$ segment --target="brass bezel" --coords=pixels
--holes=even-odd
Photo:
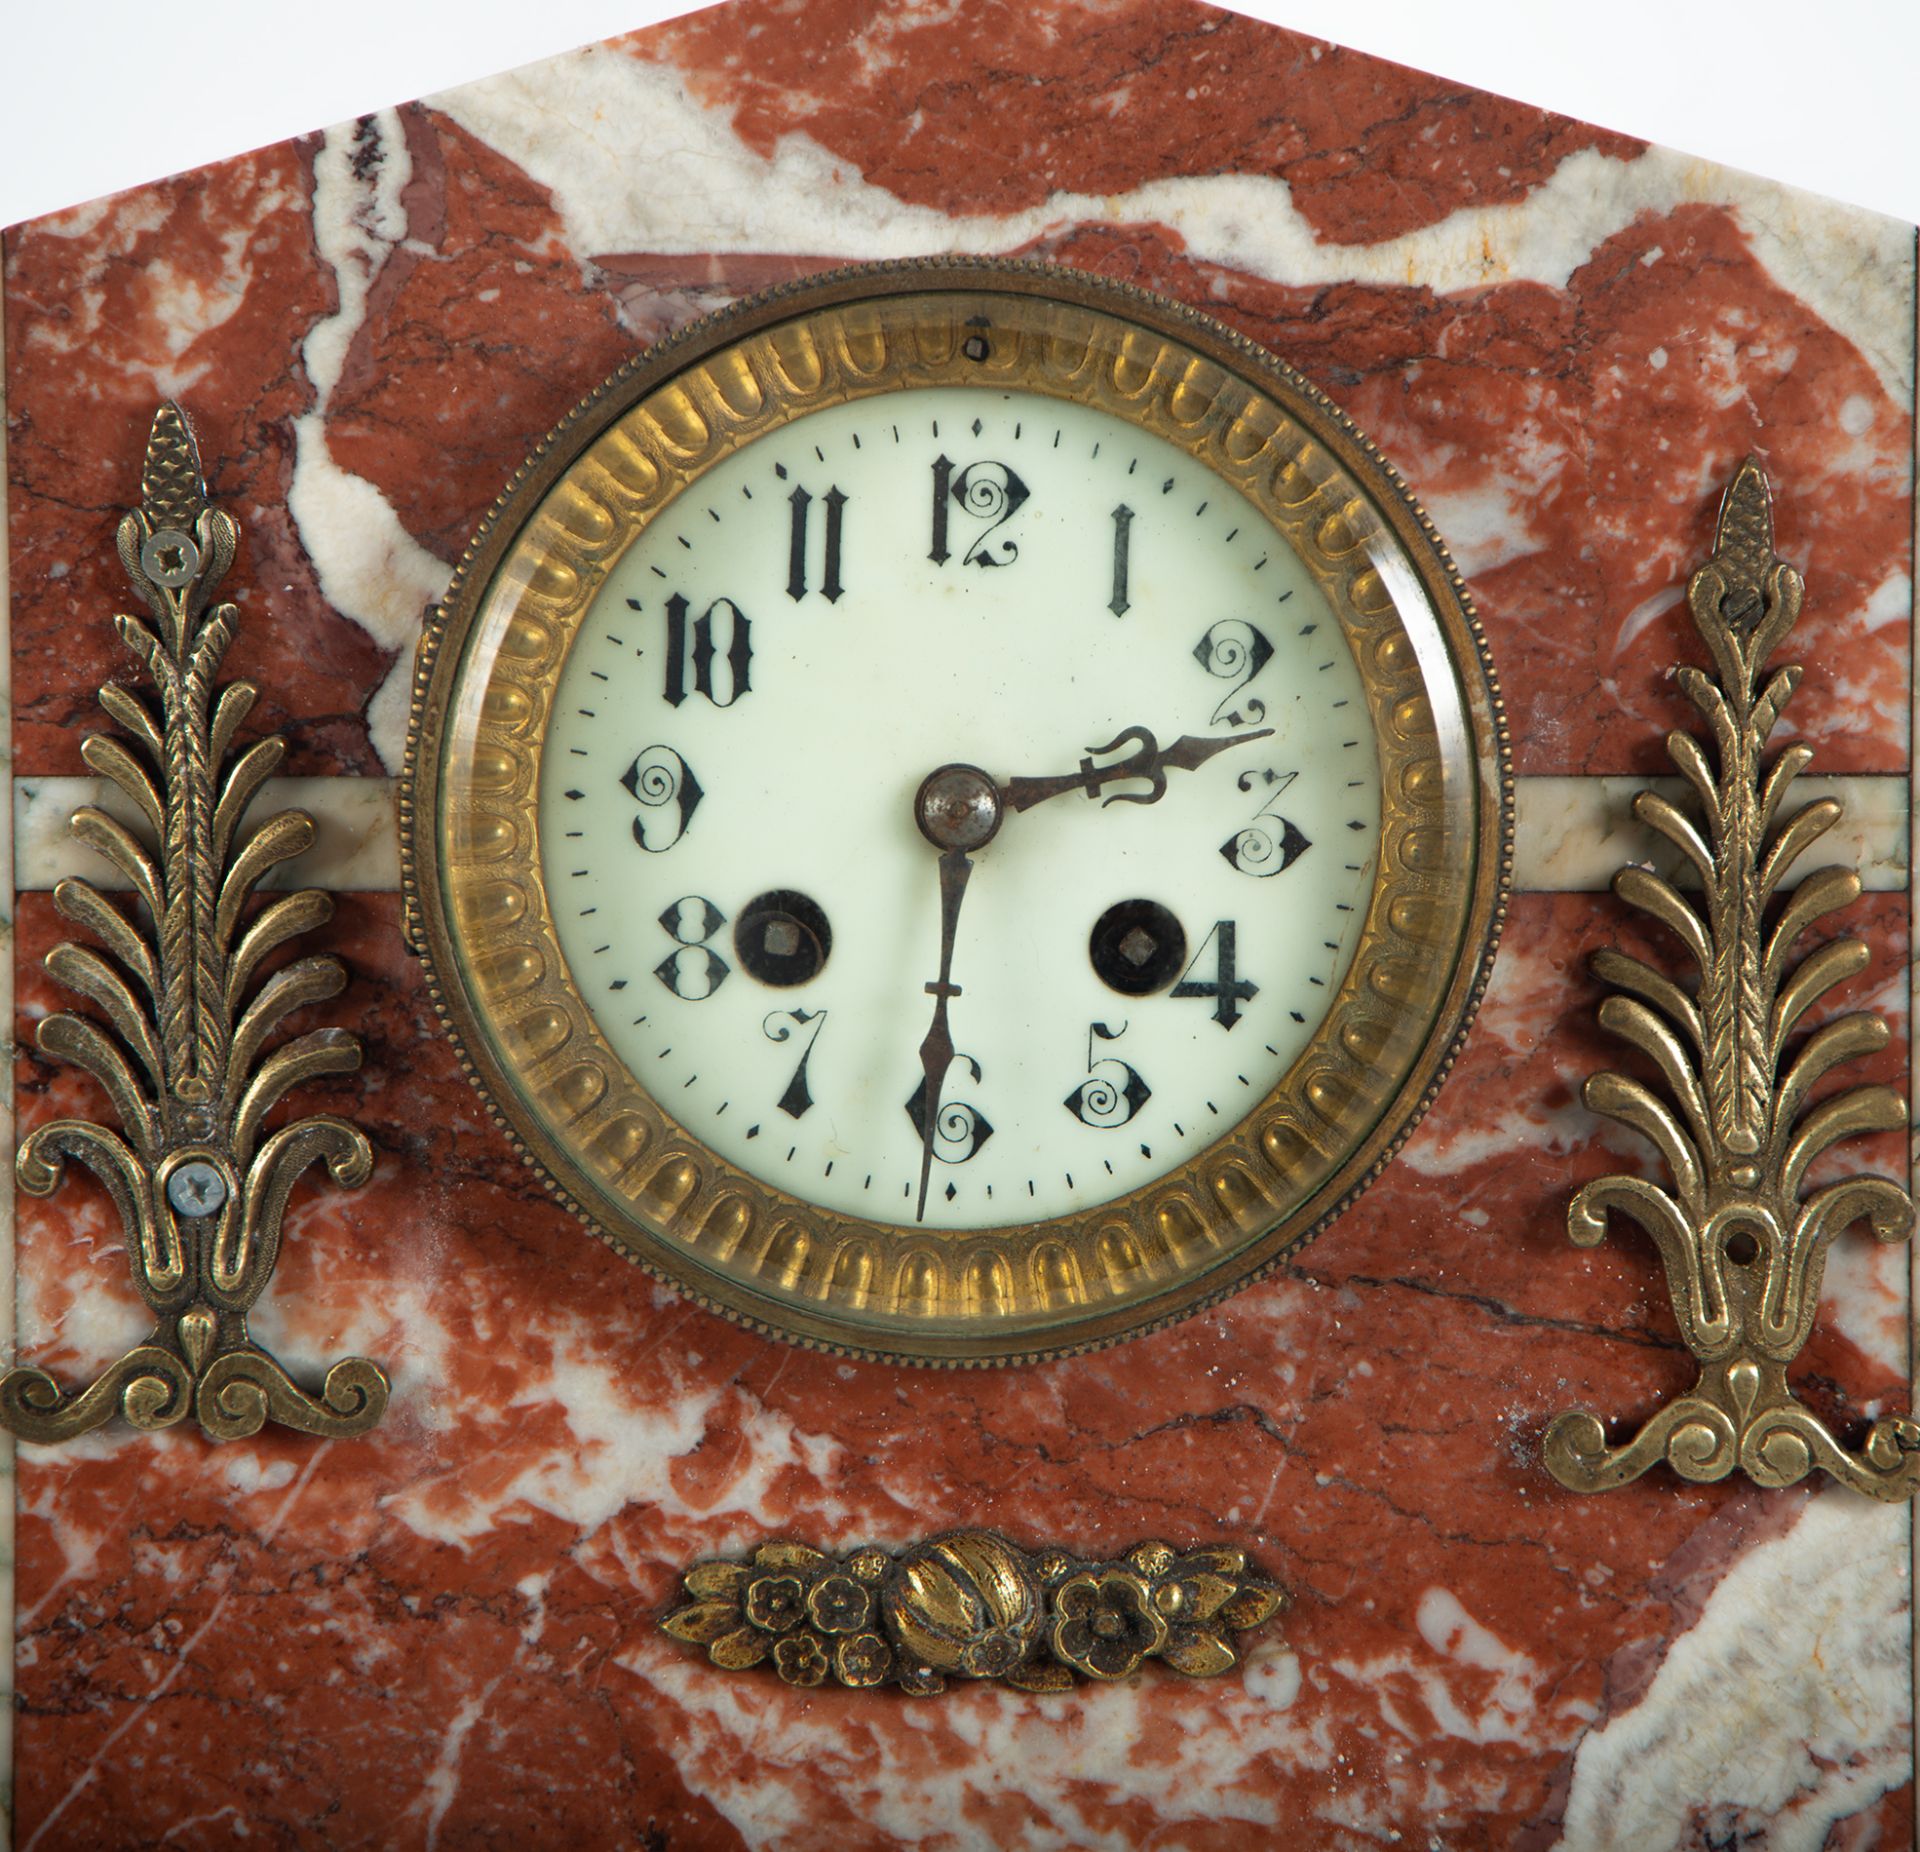
[[[1262,350],[1190,309],[1076,272],[1021,263],[935,260],[844,271],[759,296],[694,326],[627,366],[575,410],[532,456],[481,527],[421,645],[400,810],[408,929],[464,1066],[503,1125],[557,1196],[607,1242],[709,1308],[789,1341],[887,1360],[956,1365],[1025,1361],[1105,1345],[1191,1314],[1268,1271],[1339,1212],[1396,1151],[1444,1078],[1485,985],[1505,907],[1511,860],[1511,782],[1503,714],[1477,619],[1432,525],[1388,464],[1329,400]],[[1246,497],[1314,571],[1355,651],[1380,748],[1382,819],[1376,882],[1354,958],[1326,1020],[1289,1072],[1237,1126],[1157,1181],[1079,1216],[993,1230],[941,1231],[866,1222],[815,1208],[724,1163],[672,1120],[607,1047],[569,975],[544,901],[535,823],[545,707],[576,628],[611,561],[705,467],[807,411],[905,387],[985,382],[1094,404],[1169,439]]]

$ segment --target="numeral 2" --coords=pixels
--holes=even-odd
[[[1250,696],[1241,708],[1232,705],[1273,656],[1273,645],[1263,632],[1243,620],[1231,619],[1215,623],[1191,652],[1210,676],[1231,681],[1234,685],[1220,701],[1212,716],[1213,723],[1238,726],[1259,721],[1266,713],[1265,702]]]

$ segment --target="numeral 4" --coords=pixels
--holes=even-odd
[[[1236,960],[1237,925],[1233,920],[1218,920],[1181,979],[1168,994],[1175,999],[1213,999],[1213,1017],[1224,1029],[1231,1030],[1242,1015],[1238,1004],[1258,995],[1258,985],[1237,975]],[[1213,948],[1215,975],[1210,982],[1198,980],[1194,975],[1208,955],[1209,948]]]

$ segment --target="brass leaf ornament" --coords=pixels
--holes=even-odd
[[[1920,1470],[1920,1424],[1899,1416],[1876,1421],[1856,1454],[1793,1396],[1785,1372],[1807,1341],[1817,1310],[1828,1243],[1858,1220],[1885,1244],[1907,1239],[1915,1219],[1908,1192],[1886,1177],[1851,1176],[1803,1193],[1809,1166],[1843,1138],[1906,1129],[1907,1105],[1893,1088],[1869,1084],[1808,1101],[1836,1066],[1886,1046],[1888,1026],[1872,1013],[1847,1013],[1800,1034],[1805,1015],[1830,989],[1866,969],[1870,951],[1858,938],[1836,938],[1794,962],[1794,947],[1812,923],[1857,900],[1862,883],[1850,868],[1823,867],[1786,890],[1787,871],[1842,815],[1833,799],[1808,802],[1781,821],[1782,800],[1813,754],[1797,741],[1763,763],[1767,740],[1802,676],[1799,667],[1764,668],[1801,610],[1802,577],[1774,555],[1771,491],[1760,465],[1748,458],[1724,495],[1713,556],[1689,580],[1687,602],[1714,668],[1679,667],[1677,680],[1708,723],[1713,753],[1687,731],[1668,735],[1667,750],[1697,799],[1698,817],[1650,791],[1635,798],[1635,814],[1677,847],[1701,885],[1697,896],[1638,866],[1615,875],[1614,893],[1667,928],[1689,954],[1698,982],[1684,985],[1617,949],[1598,952],[1592,969],[1615,993],[1600,1006],[1600,1022],[1654,1065],[1665,1092],[1611,1071],[1591,1076],[1583,1092],[1590,1109],[1642,1134],[1664,1159],[1671,1186],[1619,1174],[1586,1184],[1568,1208],[1569,1236],[1582,1246],[1600,1243],[1613,1211],[1640,1225],[1659,1250],[1680,1332],[1699,1364],[1698,1382],[1617,1447],[1591,1412],[1563,1412],[1546,1431],[1543,1457],[1557,1480],[1577,1492],[1617,1488],[1663,1458],[1685,1479],[1710,1483],[1740,1470],[1762,1487],[1790,1486],[1818,1467],[1857,1491],[1888,1501],[1912,1496]]]
[[[1088,1561],[1056,1547],[1026,1552],[991,1530],[961,1530],[894,1552],[868,1547],[837,1556],[793,1541],[765,1543],[746,1564],[717,1560],[697,1563],[683,1575],[683,1601],[660,1624],[671,1637],[704,1648],[714,1666],[735,1673],[766,1665],[790,1686],[896,1687],[909,1695],[937,1695],[950,1679],[987,1680],[1036,1694],[1067,1690],[1084,1679],[1113,1681],[1129,1677],[1151,1658],[1193,1677],[1225,1673],[1240,1664],[1239,1634],[1272,1618],[1288,1604],[1284,1592],[1249,1567],[1244,1551],[1222,1546],[1179,1552],[1163,1542],[1142,1543],[1115,1560]]]
[[[335,958],[307,954],[260,975],[272,953],[332,916],[330,898],[311,888],[250,905],[262,877],[312,844],[315,826],[304,812],[280,811],[242,837],[243,815],[286,753],[280,738],[235,743],[258,692],[249,682],[213,683],[237,623],[234,604],[209,604],[237,549],[236,523],[208,501],[195,439],[179,407],[167,402],[153,419],[139,505],[117,528],[118,555],[152,618],[118,615],[115,627],[150,679],[158,702],[109,682],[98,698],[130,738],[88,736],[80,751],[91,770],[121,791],[145,827],[130,827],[93,805],[73,813],[71,834],[110,862],[132,892],[126,907],[78,877],[61,880],[52,895],[59,914],[91,933],[98,947],[65,942],[46,955],[46,969],[98,1017],[57,1012],[38,1024],[39,1049],[83,1069],[104,1088],[120,1129],[69,1118],[39,1126],[21,1145],[15,1170],[22,1190],[43,1197],[59,1187],[67,1158],[79,1158],[105,1185],[121,1217],[134,1283],[157,1319],[150,1335],[86,1388],[69,1394],[42,1370],[18,1366],[0,1380],[0,1422],[23,1440],[64,1441],[120,1416],[141,1429],[167,1428],[192,1413],[216,1440],[254,1435],[268,1421],[328,1437],[362,1434],[381,1418],[390,1388],[380,1367],[360,1357],[335,1362],[318,1397],[300,1388],[248,1334],[248,1314],[273,1274],[288,1196],[303,1171],[320,1161],[341,1186],[364,1183],[373,1165],[367,1138],[344,1119],[316,1114],[267,1132],[267,1116],[293,1086],[359,1067],[360,1045],[346,1030],[321,1027],[271,1045],[290,1012],[337,996],[347,980]]]

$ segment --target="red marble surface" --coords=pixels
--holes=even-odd
[[[246,535],[246,553],[234,577],[242,624],[227,667],[262,684],[259,720],[289,737],[294,771],[374,771],[359,713],[383,663],[365,632],[326,608],[286,508],[292,477],[292,421],[309,407],[298,351],[307,327],[330,308],[330,288],[313,261],[308,194],[311,147],[292,142],[4,234],[8,480],[16,771],[79,772],[78,741],[97,713],[91,691],[125,662],[105,616],[124,604],[127,587],[112,544],[158,398],[175,395],[214,439],[206,463]]]
[[[1603,243],[1562,287],[1501,281],[1443,296],[1415,285],[1288,286],[1188,256],[1168,226],[1071,223],[1009,249],[1129,277],[1222,315],[1301,368],[1382,442],[1449,535],[1494,635],[1523,773],[1660,771],[1658,739],[1683,713],[1665,669],[1691,642],[1676,588],[1708,539],[1720,484],[1749,450],[1795,488],[1781,509],[1781,546],[1816,586],[1797,646],[1848,669],[1808,686],[1793,717],[1830,772],[1905,769],[1905,606],[1875,593],[1911,569],[1912,421],[1852,342],[1770,276],[1729,209],[1698,204],[1642,217]],[[105,629],[83,620],[120,597],[110,536],[156,395],[180,392],[204,431],[209,473],[247,525],[242,641],[234,664],[271,690],[263,717],[290,735],[293,772],[379,770],[364,711],[397,653],[328,605],[285,513],[295,419],[313,407],[299,344],[337,304],[306,219],[313,146],[298,142],[6,234],[16,768],[23,773],[75,772],[82,692],[115,665]],[[864,0],[820,0],[827,71],[860,17],[889,25],[885,69],[865,84],[778,78],[792,22],[759,0],[624,42],[634,58],[676,60],[699,96],[741,95],[733,116],[749,144],[783,131],[812,134],[905,200],[963,217],[1028,203],[1034,185],[1118,189],[1176,175],[1281,173],[1319,235],[1367,245],[1536,186],[1575,148],[1627,155],[1634,146],[1535,112],[1175,0],[1098,10],[1102,29],[1046,34],[1044,105],[999,62],[991,33]],[[833,250],[688,256],[572,249],[547,193],[435,109],[405,110],[407,240],[385,260],[326,414],[334,461],[378,489],[411,537],[449,566],[535,436],[640,344],[741,292],[835,259]],[[1002,108],[1044,138],[1048,109],[1083,122],[1126,87],[1129,133],[1054,137],[1056,172],[993,129]],[[1400,129],[1415,135],[1429,173],[1417,186],[1401,171]],[[216,245],[215,227],[237,218],[246,235]]]
[[[1038,204],[1055,192],[1120,193],[1152,177],[1261,174],[1287,181],[1296,208],[1326,243],[1375,243],[1436,222],[1463,206],[1511,202],[1547,179],[1568,154],[1587,148],[1630,157],[1645,146],[1636,140],[1223,11],[1195,6],[1118,7],[1079,3],[1038,8],[994,0],[954,9],[875,8],[869,0],[810,0],[803,20],[773,8],[716,7],[627,44],[636,57],[667,57],[687,71],[695,96],[728,112],[743,142],[766,154],[784,134],[805,133],[901,200],[951,213],[1002,213]],[[983,67],[1002,81],[980,83]]]
[[[335,1445],[274,1433],[219,1449],[178,1431],[21,1451],[16,1845],[1548,1847],[1558,1840],[1580,1742],[1643,1699],[1672,1646],[1755,1548],[1788,1533],[1817,1495],[1682,1486],[1663,1471],[1602,1500],[1563,1495],[1536,1458],[1543,1425],[1563,1407],[1634,1423],[1692,1378],[1651,1249],[1631,1232],[1578,1251],[1564,1233],[1568,1195],[1585,1178],[1649,1161],[1588,1115],[1577,1087],[1624,1052],[1599,1034],[1584,955],[1634,923],[1611,899],[1526,894],[1459,1072],[1403,1157],[1321,1241],[1205,1318],[1103,1355],[1016,1373],[942,1375],[849,1364],[764,1342],[685,1305],[583,1235],[512,1161],[438,1036],[390,896],[349,897],[335,935],[356,975],[326,1018],[355,1028],[368,1063],[354,1079],[301,1095],[350,1114],[379,1153],[372,1182],[351,1194],[303,1185],[258,1328],[309,1382],[354,1350],[383,1360],[397,1384],[385,1424]],[[1791,653],[1814,668],[1787,725],[1816,746],[1817,770],[1906,772],[1907,618],[1883,582],[1911,567],[1912,420],[1855,343],[1772,273],[1725,202],[1664,206],[1604,236],[1561,285],[1492,276],[1470,290],[1351,280],[1305,285],[1230,267],[1191,249],[1174,225],[1069,218],[1035,235],[1026,220],[1006,248],[1129,278],[1211,309],[1307,372],[1375,436],[1429,503],[1470,576],[1528,773],[1665,771],[1658,741],[1685,713],[1666,677],[1700,649],[1675,603],[1706,548],[1720,483],[1749,449],[1780,484],[1779,546],[1811,587]],[[960,11],[876,0],[744,0],[619,48],[679,74],[752,150],[802,134],[904,204],[975,228],[1062,191],[1097,197],[1212,175],[1282,178],[1316,245],[1369,251],[1466,207],[1525,203],[1571,154],[1632,159],[1634,143],[1176,0]],[[16,770],[78,771],[93,684],[121,666],[104,616],[123,600],[112,539],[156,398],[174,393],[198,422],[217,494],[245,530],[231,668],[266,691],[256,719],[285,732],[295,773],[381,768],[369,709],[400,655],[330,602],[287,509],[309,335],[341,307],[336,275],[315,237],[315,142],[297,142],[8,233],[5,242]],[[911,1703],[723,1678],[656,1630],[679,1565],[782,1532],[838,1546],[988,1520],[1024,1542],[1244,1544],[1292,1590],[1298,1695],[1265,1711],[1238,1682],[1153,1675],[1072,1704],[962,1689]],[[324,402],[325,444],[416,542],[450,564],[531,441],[632,349],[735,295],[832,261],[832,243],[693,253],[575,249],[560,204],[444,108],[400,111],[405,210]],[[143,1329],[106,1198],[80,1173],[19,1219],[25,1355],[69,1381],[85,1377]],[[1842,1427],[1903,1405],[1885,1333],[1905,1317],[1888,1273],[1829,1303],[1795,1379]],[[1876,963],[1835,1005],[1880,1010],[1899,1032],[1873,1077],[1905,1084],[1904,896],[1862,902]],[[37,957],[61,934],[44,895],[21,897],[17,965],[23,1019],[53,1004]],[[98,1110],[88,1082],[27,1056],[18,1067],[21,1118]],[[1832,1829],[1834,1848],[1908,1843],[1911,1784],[1867,1802]],[[993,1779],[1020,1744],[1047,1767],[1032,1791]],[[1702,1814],[1675,1844],[1718,1844],[1745,1824]],[[1254,1655],[1271,1696],[1295,1664],[1272,1639]],[[1904,1163],[1902,1140],[1874,1140],[1841,1162]]]
[[[1805,1496],[1650,1478],[1600,1501],[1561,1494],[1537,1467],[1540,1428],[1571,1401],[1633,1419],[1691,1381],[1650,1250],[1630,1236],[1583,1253],[1562,1232],[1572,1183],[1644,1155],[1602,1150],[1570,1098],[1580,1076],[1621,1056],[1597,1030],[1580,950],[1621,934],[1622,910],[1602,896],[1522,896],[1485,1015],[1447,1092],[1399,1166],[1277,1278],[1182,1326],[1115,1351],[1007,1376],[896,1371],[771,1346],[675,1299],[576,1230],[510,1158],[451,1064],[386,896],[349,899],[338,932],[355,984],[334,1011],[366,1038],[367,1070],[307,1096],[353,1115],[380,1153],[375,1179],[359,1193],[302,1192],[271,1296],[270,1342],[310,1378],[345,1347],[382,1357],[398,1385],[386,1424],[366,1440],[324,1445],[277,1433],[234,1448],[123,1433],[20,1458],[17,1844],[89,1848],[110,1819],[122,1843],[222,1847],[238,1834],[279,1846],[734,1845],[747,1842],[696,1793],[685,1756],[704,1728],[682,1695],[728,1681],[654,1631],[678,1565],[767,1535],[896,1542],[985,1515],[1018,1539],[1120,1549],[1147,1534],[1244,1544],[1295,1593],[1283,1632],[1307,1670],[1283,1745],[1223,1750],[1217,1825],[1164,1843],[1227,1847],[1260,1843],[1257,1804],[1296,1824],[1295,1846],[1345,1848],[1380,1842],[1340,1824],[1354,1796],[1374,1819],[1460,1847],[1551,1844],[1579,1738],[1642,1695],[1662,1652],[1747,1549],[1786,1530]],[[791,1690],[761,1677],[735,1700],[779,1726],[829,1707],[839,1755],[776,1772],[792,1814],[754,1844],[893,1846],[843,1779],[843,1758],[956,1763],[1008,1705],[1038,1726],[1059,1703],[961,1689],[938,1701]],[[32,1358],[71,1380],[140,1332],[103,1196],[78,1177],[51,1202],[23,1204],[21,1258],[43,1331]],[[1826,1318],[1796,1372],[1812,1405],[1841,1426],[1903,1401],[1900,1376],[1860,1352]],[[1875,964],[1835,1006],[1868,1002],[1899,1018],[1907,923],[1903,898],[1877,897],[1847,922],[1875,947]],[[1149,1673],[1136,1692],[1149,1740],[1208,1730],[1217,1690]],[[1450,1595],[1521,1669],[1438,1650],[1422,1617],[1435,1589]],[[24,1123],[87,1104],[72,1074],[29,1058],[17,1074]],[[1089,1779],[1088,1811],[1127,1843],[1158,1844],[1154,1811]],[[23,897],[23,958],[58,935],[46,897]],[[1890,1836],[1909,1829],[1905,1787],[1852,1822]],[[90,1313],[87,1343],[59,1336],[73,1307],[119,1296],[119,1330]],[[1007,1845],[1033,1825],[1008,1795]],[[22,1001],[29,1017],[53,1002],[37,976]],[[1902,1077],[1899,1040],[1874,1077]]]

